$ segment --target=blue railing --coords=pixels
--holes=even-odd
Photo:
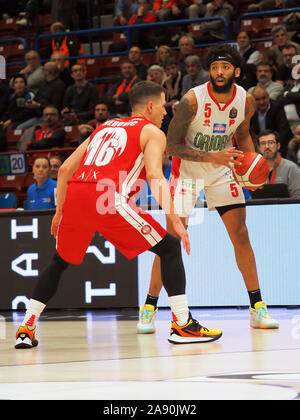
[[[240,30],[241,24],[241,20],[252,18],[273,16],[278,15],[283,15],[288,14],[294,12],[300,11],[300,7],[295,7],[297,8],[292,8],[280,9],[265,11],[257,12],[245,13],[241,15],[237,18],[236,25],[236,32],[237,34]]]
[[[122,26],[118,26],[103,28],[90,29],[77,31],[73,31],[51,34],[42,34],[37,37],[34,45],[34,49],[39,50],[39,43],[41,39],[51,38],[65,36],[77,36],[99,34],[110,32],[121,32],[125,33],[127,40],[127,53],[131,47],[131,31],[138,29],[145,30],[153,28],[160,28],[165,26],[188,25],[194,23],[198,23],[210,21],[222,21],[224,25],[225,29],[225,37],[224,41],[219,42],[229,42],[230,36],[229,25],[225,18],[217,16],[219,17],[202,18],[194,19],[188,19],[174,20],[166,22],[159,22],[143,24],[139,24]],[[97,55],[93,54],[93,46],[90,40],[90,54],[83,57],[84,58],[88,58],[102,56],[115,55],[120,53],[118,52],[111,53],[105,54],[99,54]],[[197,44],[197,46],[204,47],[213,44]],[[153,50],[144,50],[144,52],[151,51],[155,51]],[[69,57],[71,59],[75,57]]]
[[[8,66],[11,66],[24,65],[25,61],[25,55],[27,51],[27,44],[24,38],[16,37],[17,38],[0,39],[0,44],[7,44],[20,43],[24,45],[23,54],[24,60],[20,62],[6,62],[7,67]]]

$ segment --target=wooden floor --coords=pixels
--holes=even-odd
[[[13,400],[19,399],[82,400],[187,400],[209,399],[276,399],[285,400],[300,399],[300,309],[270,308],[272,315],[280,321],[280,330],[250,330],[248,309],[192,309],[193,316],[206,326],[223,329],[223,336],[219,341],[203,344],[173,345],[168,342],[170,311],[165,309],[159,309],[156,324],[157,330],[155,335],[136,335],[137,310],[106,311],[45,311],[38,324],[37,335],[39,346],[29,350],[14,350],[14,334],[23,317],[23,312],[0,312],[0,399]]]

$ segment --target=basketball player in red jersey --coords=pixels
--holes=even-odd
[[[135,205],[134,197],[136,183],[143,184],[147,180],[157,201],[165,211],[169,226],[181,241],[188,254],[190,250],[188,234],[180,219],[175,213],[169,187],[162,171],[162,159],[166,146],[165,134],[159,129],[165,114],[165,92],[162,87],[152,82],[139,82],[130,92],[130,101],[132,109],[132,117],[110,120],[100,125],[76,150],[63,164],[59,170],[57,188],[57,209],[52,221],[51,232],[57,241],[55,254],[50,264],[41,274],[29,304],[23,321],[16,335],[16,348],[31,348],[38,344],[35,334],[36,322],[48,301],[55,293],[62,274],[69,264],[80,264],[95,232],[98,231],[130,260],[148,249],[160,257],[163,283],[169,297],[171,309],[174,315],[169,341],[173,343],[186,343],[212,341],[221,337],[223,332],[202,327],[190,314],[185,293],[185,273],[182,260],[180,240],[169,234],[153,219],[151,215]],[[233,162],[235,157],[243,154],[233,148],[219,154],[221,164],[228,165]]]
[[[254,145],[249,132],[249,123],[255,109],[252,96],[233,82],[240,76],[241,58],[235,47],[225,44],[212,47],[207,57],[210,81],[190,90],[182,97],[176,113],[169,126],[167,138],[168,153],[173,157],[170,184],[173,189],[175,207],[184,225],[188,226],[188,218],[194,207],[200,191],[196,181],[200,179],[204,181],[204,190],[209,210],[216,209],[222,219],[234,248],[237,265],[243,277],[250,298],[250,326],[254,328],[279,328],[278,322],[270,317],[265,303],[262,299],[256,267],[255,257],[251,246],[245,221],[246,217],[245,200],[242,189],[233,178],[231,170],[218,161],[219,151],[232,147],[234,137],[239,149],[245,152],[255,152]],[[154,333],[154,320],[157,309],[157,301],[161,287],[160,264],[159,258],[156,256],[154,261],[149,291],[145,303],[140,309],[140,318],[137,327],[138,333]],[[167,231],[172,234],[176,234],[167,221]]]

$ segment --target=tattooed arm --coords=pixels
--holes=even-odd
[[[250,127],[250,121],[255,111],[255,104],[254,99],[251,95],[247,93],[245,108],[245,119],[238,127],[235,134],[236,141],[239,148],[241,150],[244,152],[255,152],[255,149],[253,141],[249,131]]]
[[[184,140],[190,124],[193,120],[197,112],[197,100],[194,92],[191,90],[184,95],[180,101],[175,115],[169,125],[167,137],[167,152],[172,156],[182,159],[195,162],[210,162],[215,164],[227,166],[231,169],[234,162],[233,158],[241,155],[242,153],[234,148],[230,148],[217,152],[204,152],[192,149],[184,144]]]

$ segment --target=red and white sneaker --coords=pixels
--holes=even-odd
[[[16,339],[15,348],[18,349],[23,349],[36,347],[38,345],[38,341],[35,337],[35,331],[36,329],[31,330],[26,326],[20,326],[17,332],[16,333]]]

